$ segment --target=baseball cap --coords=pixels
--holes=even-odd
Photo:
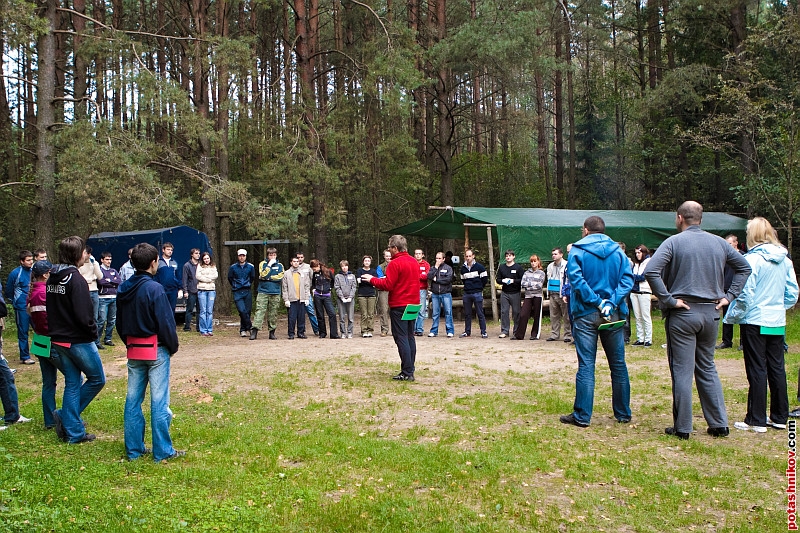
[[[35,276],[41,276],[48,272],[52,269],[52,265],[49,261],[45,260],[36,261],[32,267],[32,271]]]
[[[237,251],[237,255],[247,255],[247,251],[244,249],[238,249]]]

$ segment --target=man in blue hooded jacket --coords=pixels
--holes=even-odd
[[[126,454],[130,461],[150,452],[144,445],[145,421],[141,406],[149,383],[150,387],[153,458],[156,462],[182,457],[186,451],[176,451],[173,447],[169,430],[172,418],[172,412],[169,407],[170,357],[177,352],[179,346],[173,310],[163,287],[153,279],[159,268],[157,249],[150,244],[140,243],[133,248],[130,261],[136,270],[135,275],[120,286],[117,293],[118,314],[117,321],[117,331],[124,343],[129,347],[132,338],[147,339],[155,336],[157,340],[156,360],[128,359],[128,383],[124,414],[124,435]]]
[[[27,300],[31,279],[31,271],[33,263],[33,254],[27,250],[22,250],[19,255],[19,266],[10,272],[5,287],[5,298],[12,303],[15,313],[15,320],[17,328],[20,360],[21,364],[36,364],[30,356],[29,345],[29,338],[30,318],[26,310]]]
[[[600,330],[602,324],[623,320],[629,312],[625,301],[633,286],[633,277],[629,261],[617,243],[604,234],[605,226],[603,219],[597,216],[591,216],[584,221],[582,232],[583,238],[573,245],[567,266],[567,276],[571,287],[570,308],[574,322],[572,331],[579,365],[576,377],[576,394],[573,413],[559,417],[562,423],[586,428],[590,423],[593,407],[597,342],[599,337],[608,360],[612,383],[612,405],[615,418],[621,423],[630,423],[630,383],[625,359],[623,327],[616,327]]]

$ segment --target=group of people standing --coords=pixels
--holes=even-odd
[[[786,310],[794,306],[800,293],[792,262],[769,222],[760,216],[750,220],[746,228],[748,252],[743,255],[727,241],[701,230],[702,205],[689,200],[680,206],[676,215],[677,234],[665,240],[651,256],[645,247],[636,247],[634,261],[629,261],[618,244],[605,235],[605,225],[600,217],[590,217],[584,222],[582,239],[574,244],[567,266],[567,277],[571,288],[570,305],[578,364],[573,412],[560,418],[562,423],[588,428],[592,415],[596,351],[599,338],[608,359],[612,384],[612,407],[616,421],[630,423],[630,385],[625,359],[624,320],[628,312],[626,300],[630,292],[637,314],[637,344],[644,345],[651,341],[652,329],[640,322],[649,308],[650,292],[657,297],[665,320],[668,360],[672,381],[673,425],[665,429],[665,434],[686,440],[692,432],[692,380],[696,383],[702,411],[708,425],[707,433],[715,438],[727,436],[730,430],[721,383],[715,366],[714,355],[721,309],[726,308],[723,319],[726,324],[740,324],[745,367],[749,388],[745,420],[734,424],[736,429],[765,433],[768,427],[785,430],[789,412],[784,355]],[[767,407],[767,384],[772,400]],[[791,413],[798,417],[800,409]]]
[[[30,269],[25,308],[15,308],[17,324],[31,324],[34,330],[33,349],[41,369],[43,418],[46,429],[52,429],[60,440],[72,444],[95,441],[95,435],[88,432],[82,414],[105,385],[105,374],[99,352],[103,345],[113,345],[109,328],[115,327],[127,349],[128,387],[124,410],[125,455],[132,460],[151,453],[154,460],[161,461],[183,456],[186,452],[174,450],[169,432],[172,416],[169,406],[170,358],[179,348],[173,307],[163,286],[155,280],[159,265],[158,251],[152,245],[143,243],[132,248],[122,275],[110,268],[111,255],[104,251],[99,267],[91,257],[91,251],[79,236],[62,239],[58,247],[58,262],[54,265],[45,258],[34,261],[24,253],[20,254],[21,267]],[[3,360],[0,366],[0,390],[6,415],[16,413],[17,420],[6,422],[26,422],[30,420],[19,415],[13,374]],[[145,421],[141,406],[149,384],[151,400],[152,449],[144,446]],[[58,372],[64,376],[64,388],[61,408],[57,410],[55,397]],[[94,279],[97,288],[93,289],[81,269],[94,271],[97,266],[101,274]],[[97,307],[106,310],[104,327],[97,326]],[[15,289],[22,290],[18,283],[22,276],[12,273],[10,281]],[[20,356],[31,354],[23,352],[20,338]]]

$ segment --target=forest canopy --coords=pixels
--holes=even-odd
[[[386,243],[381,231],[424,217],[429,206],[542,207],[546,208],[672,210],[685,199],[699,200],[707,210],[768,217],[790,246],[800,207],[794,193],[798,154],[798,65],[800,38],[797,1],[591,0],[579,3],[544,0],[88,0],[0,0],[0,192],[1,254],[12,258],[20,248],[49,247],[66,234],[135,230],[180,224],[203,228],[218,251],[223,240],[286,238],[308,243],[310,255],[327,260],[379,252]]]

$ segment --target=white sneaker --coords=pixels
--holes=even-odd
[[[454,336],[454,334],[452,333],[448,333],[447,336],[449,338],[453,338]]]
[[[348,339],[352,339],[353,337],[353,335],[352,334],[348,334],[347,337]]]
[[[775,429],[784,430],[786,429],[786,424],[773,423],[769,417],[767,419],[767,426],[771,427]]]
[[[436,337],[437,335],[431,332],[431,333],[428,334],[428,337]]]
[[[15,423],[27,423],[32,421],[32,419],[30,418],[24,417],[21,414]]]
[[[7,426],[0,426],[0,431],[6,430],[7,428]]]
[[[761,426],[752,426],[747,424],[743,422],[735,422],[733,426],[737,429],[747,431],[752,431],[758,433],[766,433],[768,428]]]
[[[241,331],[240,333],[240,337],[247,337],[249,336],[248,332],[244,331]]]
[[[506,338],[507,336],[505,333],[501,333],[499,336],[499,338]]]
[[[362,333],[362,338],[366,338],[370,336],[368,333],[364,333],[363,335]]]
[[[374,336],[373,335],[372,333],[367,333],[366,336],[370,338]]]

